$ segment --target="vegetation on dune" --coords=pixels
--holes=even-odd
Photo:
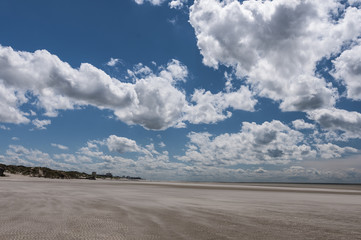
[[[26,176],[39,177],[58,179],[90,179],[94,180],[98,178],[106,179],[104,178],[119,179],[140,180],[140,177],[132,177],[128,176],[118,177],[117,176],[113,177],[113,175],[108,173],[104,175],[95,175],[84,173],[85,172],[69,171],[55,170],[45,167],[28,167],[20,165],[21,166],[0,164],[0,176],[4,176],[3,172],[7,172],[13,174],[21,174]]]
[[[4,169],[5,171],[10,173],[13,174],[20,174],[28,176],[37,177],[53,178],[60,179],[77,179],[86,178],[90,177],[90,175],[86,173],[82,173],[75,171],[65,171],[55,170],[45,167],[28,167],[20,165],[21,166],[0,164],[0,168]]]

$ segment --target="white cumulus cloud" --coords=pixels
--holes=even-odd
[[[343,82],[347,89],[347,97],[356,100],[361,100],[361,44],[354,46],[350,49],[345,51],[337,58],[333,61],[335,66],[334,76],[339,79]]]
[[[242,86],[233,92],[229,91],[213,94],[202,89],[197,89],[191,97],[192,104],[186,100],[186,93],[179,87],[180,83],[185,82],[188,76],[188,68],[177,59],[173,59],[164,66],[160,66],[154,71],[141,63],[135,66],[133,70],[128,70],[128,75],[133,79],[132,83],[127,82],[111,77],[101,70],[87,63],[82,63],[78,69],[73,68],[67,63],[62,61],[56,56],[45,50],[39,50],[34,53],[14,50],[10,47],[0,47],[0,101],[0,122],[19,123],[30,123],[29,115],[34,115],[20,111],[22,105],[29,102],[31,97],[36,97],[35,103],[39,109],[44,110],[44,115],[50,117],[56,117],[59,111],[76,109],[82,106],[94,106],[100,109],[107,109],[112,110],[116,118],[130,125],[137,124],[147,129],[158,130],[163,130],[170,127],[181,127],[185,126],[184,120],[194,124],[203,123],[213,123],[231,116],[230,112],[225,112],[226,109],[231,108],[237,110],[253,111],[257,101],[248,87]],[[40,130],[49,122],[37,120],[32,121]]]
[[[188,1],[189,0],[173,0],[169,2],[169,6],[170,8],[179,9],[183,8],[184,6]]]
[[[357,112],[333,108],[334,109],[320,109],[312,111],[308,113],[308,117],[313,120],[314,120],[320,124],[320,126],[326,130],[335,131],[341,131],[342,134],[335,134],[346,140],[352,138],[361,138],[361,114]]]
[[[303,119],[299,119],[292,121],[292,123],[295,129],[299,130],[304,129],[314,129],[315,127],[315,125],[310,123],[305,122]]]
[[[10,123],[17,123],[15,124],[24,123],[28,123],[30,120],[25,117],[25,113],[21,111],[18,107],[23,103],[26,101],[24,92],[20,91],[17,91],[17,89],[13,87],[6,86],[4,82],[0,76],[0,120],[1,122]]]
[[[192,123],[198,124],[199,123],[215,123],[230,117],[232,115],[230,111],[224,111],[227,109],[231,108],[239,110],[253,111],[257,101],[254,97],[252,92],[246,87],[242,86],[238,91],[234,92],[219,92],[213,95],[210,91],[206,91],[203,89],[197,89],[192,96],[191,101],[196,104],[188,106],[184,119]]]
[[[195,0],[190,9],[190,22],[195,30],[198,46],[203,57],[203,64],[217,69],[219,65],[229,66],[234,68],[239,78],[246,77],[248,83],[260,96],[269,98],[280,102],[280,108],[285,111],[304,111],[333,106],[338,96],[337,90],[323,78],[317,75],[315,71],[318,61],[340,52],[344,44],[354,41],[361,35],[361,10],[354,7],[347,7],[334,0],[316,1],[304,1],[300,0],[290,1],[283,0],[265,1],[242,1],[230,0],[226,1],[212,0]],[[333,20],[333,15],[338,15],[338,21]]]
[[[357,149],[350,147],[340,147],[336,145],[331,143],[326,143],[328,144],[318,144],[317,147],[319,150],[319,151],[321,158],[325,159],[329,159],[338,158],[342,156],[342,154],[349,152],[350,153],[357,153],[358,151]]]
[[[129,152],[140,152],[141,150],[141,148],[137,145],[135,141],[124,137],[119,137],[114,135],[110,135],[106,140],[106,144],[109,150],[110,151],[122,153]]]
[[[179,160],[196,164],[211,166],[225,166],[241,164],[283,164],[288,163],[293,160],[302,160],[316,157],[317,152],[308,145],[303,143],[304,135],[300,132],[293,130],[279,121],[275,120],[271,122],[265,122],[260,125],[255,123],[243,122],[241,131],[239,133],[227,134],[222,134],[218,136],[213,136],[207,132],[203,133],[193,133],[189,134],[190,141],[189,142],[184,156],[176,156]]]

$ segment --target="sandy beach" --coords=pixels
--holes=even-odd
[[[0,178],[0,239],[7,239],[206,239],[361,239],[361,185],[258,184],[194,183],[134,182],[103,180],[57,180],[10,175],[12,176]]]

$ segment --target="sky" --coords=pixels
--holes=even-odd
[[[139,176],[149,180],[198,181],[244,181],[361,183],[361,0],[276,0],[272,1],[202,0],[76,0],[48,1],[2,0],[0,4],[0,162],[6,164],[49,167],[55,169],[105,173],[122,176]]]

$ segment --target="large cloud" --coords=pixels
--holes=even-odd
[[[341,138],[337,140],[342,140],[342,139],[346,140],[350,138],[361,138],[361,114],[357,112],[350,112],[345,110],[332,108],[334,109],[321,109],[312,111],[308,113],[308,117],[313,120],[317,121],[320,125],[322,127],[327,130],[334,131],[341,131],[343,134],[335,134]]]
[[[188,145],[187,150],[184,156],[177,156],[179,160],[207,166],[225,166],[241,164],[282,164],[287,163],[293,160],[302,160],[316,157],[316,151],[309,146],[303,143],[304,138],[303,134],[295,130],[290,129],[289,127],[278,121],[275,120],[271,122],[265,122],[260,125],[253,123],[244,122],[240,133],[228,134],[223,134],[214,137],[208,133],[193,133],[189,134],[190,141]]]
[[[350,49],[343,52],[338,58],[334,60],[335,67],[334,76],[342,81],[346,85],[347,91],[347,97],[356,100],[361,100],[361,45],[356,45]]]
[[[287,111],[299,110],[304,111],[333,106],[338,96],[337,91],[321,77],[315,74],[317,63],[322,59],[340,51],[343,45],[350,41],[355,41],[361,32],[361,10],[354,7],[345,7],[335,0],[315,1],[303,1],[299,0],[291,1],[284,0],[264,1],[245,1],[241,2],[234,0],[223,1],[215,0],[196,0],[190,11],[190,22],[195,30],[198,46],[203,56],[203,64],[217,69],[220,64],[233,67],[239,77],[247,77],[247,82],[253,86],[260,96],[267,97],[281,102],[280,109]]]
[[[73,109],[75,105],[86,105],[90,104],[102,108],[121,108],[127,106],[135,101],[137,97],[132,85],[127,83],[123,83],[111,78],[102,71],[89,64],[81,64],[80,69],[74,69],[68,64],[62,61],[56,56],[51,54],[45,50],[38,50],[33,53],[27,52],[16,51],[9,47],[4,47],[0,46],[0,78],[7,89],[14,89],[15,92],[22,92],[31,91],[34,95],[38,97],[38,105],[46,110],[46,116],[57,116],[57,110],[64,109]]]
[[[17,92],[15,88],[11,87],[7,87],[1,79],[0,80],[0,121],[2,122],[19,124],[20,123],[27,123],[31,121],[25,117],[25,113],[21,111],[18,107],[23,103],[27,101],[23,99],[25,98],[23,93]]]
[[[318,144],[317,147],[319,150],[321,158],[328,159],[340,158],[343,154],[348,152],[352,153],[356,153],[357,151],[357,149],[350,147],[345,147],[343,148],[333,144],[329,143],[325,144]]]
[[[302,161],[323,161],[331,159],[339,158],[360,152],[356,149],[351,147],[343,147],[330,143],[326,143],[320,138],[318,138],[318,134],[306,136],[299,131],[292,129],[279,121],[275,120],[261,124],[243,122],[241,131],[237,133],[225,134],[214,136],[207,132],[199,133],[192,132],[188,135],[189,141],[184,155],[180,156],[176,156],[177,159],[188,164],[204,169],[213,168],[225,168],[239,166],[242,164],[267,166],[265,165],[286,164],[298,164]],[[292,124],[299,129],[314,128],[314,126],[299,120]],[[263,168],[259,168],[256,172],[260,173]]]
[[[231,116],[231,112],[224,113],[225,109],[231,108],[239,110],[253,111],[257,101],[253,96],[253,94],[247,87],[243,86],[236,92],[220,92],[216,94],[212,94],[212,93],[203,89],[199,89],[194,92],[191,99],[195,104],[187,107],[186,112],[184,119],[192,123],[214,123],[225,119]]]
[[[184,126],[183,120],[193,123],[203,123],[215,122],[225,118],[230,115],[224,112],[228,108],[252,111],[256,102],[248,88],[243,87],[233,92],[212,94],[203,90],[197,90],[194,94],[192,99],[196,105],[187,102],[186,93],[177,87],[178,83],[185,82],[188,75],[187,67],[178,61],[173,59],[165,66],[159,67],[156,72],[141,64],[137,65],[134,70],[127,71],[134,81],[131,83],[112,78],[101,70],[87,63],[81,64],[79,69],[72,68],[68,63],[62,61],[56,56],[45,50],[40,50],[33,53],[14,50],[10,47],[0,47],[0,121],[12,123],[29,123],[27,116],[32,114],[22,112],[20,108],[22,104],[29,102],[31,98],[35,97],[36,101],[31,103],[36,104],[38,108],[45,110],[45,115],[51,117],[57,116],[59,110],[75,109],[81,106],[91,105],[101,109],[111,109],[118,119],[129,124],[138,124],[147,129],[160,130],[172,127],[180,127]],[[216,107],[214,100],[211,107],[204,108],[205,103],[201,100],[207,97],[218,101]],[[199,114],[200,108],[207,117],[194,116]]]
[[[186,98],[184,93],[175,87],[176,81],[183,81],[187,75],[187,70],[179,61],[173,60],[168,65],[168,66],[157,75],[152,72],[145,72],[142,77],[135,79],[135,84],[131,86],[137,97],[135,101],[132,105],[128,105],[125,109],[115,109],[115,116],[129,124],[138,124],[143,126],[148,129],[153,129],[158,130],[167,128],[172,126],[176,126],[180,124],[182,115],[187,104]]]
[[[137,152],[141,151],[141,148],[137,145],[135,141],[127,138],[115,136],[116,135],[112,135],[107,138],[106,143],[109,150],[110,151],[115,151],[120,153],[131,152]]]
[[[119,119],[129,124],[139,124],[149,129],[163,129],[175,125],[181,117],[186,102],[184,94],[174,87],[175,82],[186,77],[187,73],[186,68],[180,65],[179,61],[171,61],[166,68],[158,74],[150,74],[143,79],[138,79],[134,84],[122,82],[109,76],[101,70],[87,63],[82,63],[79,69],[75,69],[55,56],[44,50],[37,51],[33,53],[16,51],[9,47],[0,47],[0,76],[1,82],[0,89],[2,98],[7,97],[2,103],[7,110],[2,111],[1,121],[19,123],[28,121],[26,117],[17,107],[27,101],[23,93],[29,91],[38,98],[37,105],[45,110],[47,116],[56,116],[58,110],[72,109],[82,105],[92,105],[102,109],[111,109]],[[3,93],[4,90],[11,94]]]

